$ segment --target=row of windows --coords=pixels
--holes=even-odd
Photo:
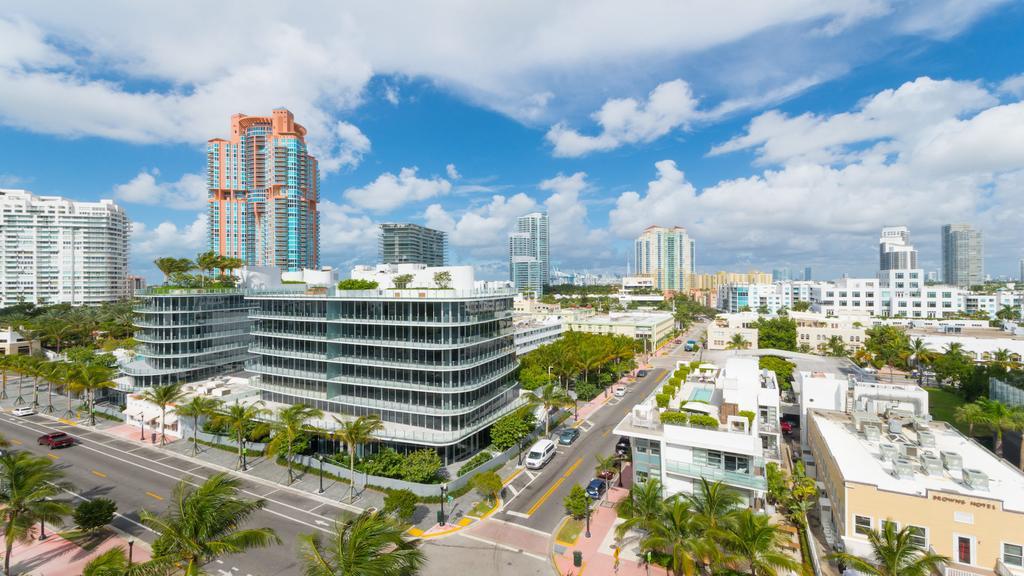
[[[954,560],[959,563],[970,565],[976,563],[975,550],[975,540],[972,536],[956,535]],[[1002,561],[1009,566],[1018,567],[1024,567],[1024,545],[1003,541],[1000,552]],[[929,533],[927,527],[908,525],[911,536],[911,543],[920,548],[927,550],[929,546]],[[872,532],[875,527],[872,517],[860,515],[854,515],[854,532],[859,535],[866,536]],[[898,530],[900,527],[898,523],[891,520],[881,520],[877,530],[883,530],[887,525],[891,525]]]
[[[516,365],[515,355],[511,354],[469,369],[445,371],[422,370],[349,364],[337,364],[311,359],[281,357],[266,355],[260,357],[260,364],[265,367],[308,372],[324,379],[361,379],[385,383],[394,383],[399,386],[405,383],[415,385],[441,388],[471,386],[488,380],[497,374],[508,371]]]

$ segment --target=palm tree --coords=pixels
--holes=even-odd
[[[234,404],[229,405],[227,410],[216,415],[216,419],[223,423],[232,434],[237,442],[238,450],[239,468],[243,471],[247,470],[245,446],[247,436],[257,419],[269,412],[264,406],[263,402],[259,401],[249,404],[241,404],[236,400]]]
[[[964,345],[958,342],[952,342],[947,344],[944,350],[944,354],[955,355],[962,355],[964,352]]]
[[[731,350],[742,350],[746,349],[750,347],[750,343],[742,334],[736,333],[731,337],[730,341],[726,344],[726,349]]]
[[[650,523],[655,522],[660,516],[666,503],[662,498],[662,486],[659,480],[651,479],[643,483],[635,484],[630,488],[628,498],[620,503],[619,507],[625,507],[625,510],[620,510],[627,519],[616,528],[616,536],[620,540],[633,528],[649,533]]]
[[[75,327],[72,323],[61,319],[48,319],[48,320],[40,326],[41,336],[45,339],[55,342],[56,346],[56,353],[59,355],[61,351],[61,346],[65,337],[73,331]]]
[[[955,412],[954,417],[957,422],[968,425],[968,435],[973,437],[976,424],[984,423],[985,419],[985,415],[981,406],[977,403],[972,402],[958,407]]]
[[[934,357],[934,352],[930,349],[925,341],[921,338],[916,338],[910,341],[908,351],[910,352],[910,356],[914,361],[914,363],[919,369],[923,366],[931,362]]]
[[[542,406],[544,412],[545,432],[545,436],[549,435],[550,417],[550,412],[552,408],[562,408],[573,406],[574,402],[561,388],[557,387],[553,384],[548,384],[532,392],[527,392],[522,395],[530,406]]]
[[[186,402],[176,407],[176,413],[182,417],[192,417],[194,426],[193,433],[193,455],[198,454],[198,442],[199,420],[201,417],[214,415],[220,407],[220,402],[210,397],[199,395],[195,395]]]
[[[1024,411],[1019,407],[1011,407],[999,401],[981,397],[976,402],[982,410],[982,418],[981,422],[987,425],[995,435],[995,451],[998,456],[1003,457],[1003,431],[1024,429]]]
[[[914,527],[908,525],[898,531],[894,522],[884,522],[882,531],[871,530],[867,535],[872,551],[872,561],[844,552],[830,554],[830,558],[838,560],[860,573],[876,576],[926,576],[937,572],[949,562],[948,558],[924,549],[914,541]]]
[[[698,566],[706,564],[718,556],[718,551],[714,544],[703,536],[701,528],[697,525],[689,501],[683,498],[674,497],[669,499],[661,510],[656,520],[647,525],[648,533],[640,539],[640,549],[642,554],[653,551],[668,555],[667,569],[677,576],[693,574]]]
[[[295,404],[279,408],[277,414],[277,419],[272,425],[275,434],[267,447],[267,454],[271,455],[284,453],[288,469],[289,485],[294,481],[293,472],[292,453],[297,449],[306,432],[309,432],[308,421],[315,418],[320,418],[324,415],[321,410],[302,404]]]
[[[40,366],[42,361],[39,357],[33,356],[18,356],[16,361],[17,369],[21,376],[19,383],[19,394],[14,403],[16,405],[26,403],[23,394],[23,382],[25,377],[31,376],[33,380],[32,384],[33,396],[32,407],[38,407],[38,381]]]
[[[123,546],[116,546],[99,555],[86,564],[83,569],[82,576],[125,576],[129,574],[129,568],[128,559]]]
[[[41,370],[45,378],[49,384],[47,387],[48,396],[47,412],[52,414],[54,410],[53,405],[53,390],[55,386],[65,386],[70,375],[71,365],[65,362],[58,361],[43,363]]]
[[[196,488],[183,479],[175,488],[167,511],[161,516],[143,509],[140,513],[141,522],[159,534],[153,545],[154,556],[143,567],[158,569],[171,569],[180,566],[185,576],[197,576],[203,573],[202,566],[220,556],[241,553],[248,550],[282,543],[273,529],[264,527],[243,529],[238,528],[254,514],[265,507],[266,500],[244,500],[237,497],[240,485],[240,479],[231,478],[224,472],[212,476]]]
[[[772,523],[769,516],[756,513],[749,509],[744,509],[736,515],[733,525],[725,535],[722,546],[739,559],[746,563],[750,576],[777,576],[781,573],[799,572],[800,564],[788,555],[783,548],[786,537],[776,524]]]
[[[847,355],[847,350],[841,336],[833,335],[829,339],[826,345],[830,356],[837,357],[841,357]]]
[[[404,535],[405,527],[394,518],[379,512],[365,512],[359,516],[344,522],[338,521],[325,543],[320,533],[299,535],[300,558],[305,576],[416,576],[425,563],[425,555],[418,548],[419,541],[406,539]]]
[[[349,500],[354,502],[355,494],[354,490],[356,481],[354,463],[357,448],[374,440],[376,432],[385,428],[378,415],[370,414],[365,416],[361,416],[353,420],[343,421],[334,416],[334,420],[341,426],[333,431],[334,437],[346,444],[346,448],[349,454],[351,479]]]
[[[87,365],[80,365],[71,371],[70,379],[78,388],[86,393],[91,426],[96,426],[95,411],[95,395],[97,390],[116,386],[112,381],[115,373],[113,369],[102,365],[91,364]]]
[[[990,364],[999,368],[1005,371],[1012,367],[1014,363],[1011,357],[1011,351],[1005,348],[1000,348],[992,352],[992,357]]]
[[[4,356],[0,356],[0,372],[2,372],[2,388],[0,388],[0,399],[8,399],[8,395],[6,389],[8,381],[8,371],[16,366],[16,356],[2,355]]]
[[[196,266],[201,272],[202,283],[204,287],[208,274],[218,267],[218,255],[212,251],[208,251],[198,255],[195,261]]]
[[[167,284],[172,274],[182,271],[181,266],[180,259],[172,257],[161,257],[154,260],[154,263],[159,270],[164,274],[164,283]]]
[[[145,390],[139,395],[141,399],[160,408],[161,414],[160,420],[161,446],[166,445],[165,423],[167,407],[171,406],[185,398],[185,394],[182,390],[182,383],[178,382],[152,387]]]
[[[33,538],[36,524],[40,522],[61,523],[62,519],[73,511],[67,502],[56,499],[68,485],[62,480],[63,474],[49,459],[37,457],[27,452],[13,451],[0,456],[0,521],[3,527],[5,541],[4,574],[11,575],[10,562],[14,541],[27,542]]]
[[[1004,305],[1000,310],[996,312],[996,318],[1003,320],[1020,320],[1021,316],[1020,309],[1011,305]]]
[[[721,482],[711,482],[702,477],[699,486],[693,493],[683,496],[689,503],[697,522],[709,536],[718,537],[722,529],[727,528],[731,523],[736,512],[742,504],[742,498],[739,493]]]
[[[600,476],[607,473],[613,473],[617,470],[617,466],[619,459],[616,455],[612,454],[607,456],[595,455],[595,459],[597,463],[595,467],[595,475]]]

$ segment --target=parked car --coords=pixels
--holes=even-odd
[[[787,421],[783,421],[780,425],[780,428],[783,434],[788,434],[792,433],[793,429],[793,424]]]
[[[12,414],[15,416],[29,416],[35,414],[36,412],[34,408],[30,406],[23,406],[12,409]]]
[[[579,438],[580,434],[579,430],[575,428],[565,428],[559,435],[559,443],[563,445],[570,445],[574,442]]]
[[[609,482],[614,478],[616,471],[614,470],[603,470],[596,474],[597,478],[605,480]]]
[[[616,386],[614,390],[614,396],[619,397],[623,397],[625,396],[627,392],[627,388],[625,386],[619,385],[621,386]]]
[[[525,461],[526,467],[530,469],[537,469],[541,468],[554,457],[556,450],[556,444],[550,440],[544,439],[538,441],[530,448]]]
[[[637,373],[637,377],[640,378],[646,377],[648,375],[648,371],[646,370],[638,370]]]
[[[45,445],[51,448],[61,448],[74,445],[75,441],[74,438],[63,432],[54,432],[40,436],[37,440],[39,445]]]
[[[595,478],[590,481],[586,489],[586,492],[589,497],[593,499],[599,499],[603,496],[607,489],[607,482],[603,479],[599,478]]]
[[[616,445],[616,455],[624,455],[630,452],[631,446],[630,441],[628,437],[622,436],[618,441]]]

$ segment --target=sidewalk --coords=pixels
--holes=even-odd
[[[592,512],[590,524],[591,537],[588,539],[582,531],[574,542],[559,542],[557,538],[558,530],[552,537],[552,559],[558,574],[566,576],[581,576],[585,573],[594,575],[647,576],[647,570],[638,557],[636,544],[627,545],[619,551],[618,568],[615,560],[616,542],[614,528],[620,523],[614,506],[628,495],[628,487],[618,488],[610,488],[604,500],[600,502]],[[573,565],[573,551],[582,552],[582,564],[579,568]]]
[[[48,533],[48,538],[42,541],[34,540],[27,543],[15,542],[12,552],[12,573],[29,573],[39,576],[76,576],[81,574],[84,567],[90,560],[117,546],[123,547],[127,555],[128,547],[127,539],[119,535],[112,535],[91,550],[87,550],[55,533]],[[134,563],[150,560],[151,556],[148,546],[141,539],[134,539],[132,559]]]

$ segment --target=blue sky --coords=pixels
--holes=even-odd
[[[171,14],[131,3],[100,3],[80,15],[46,2],[6,10],[0,27],[0,185],[81,199],[117,198],[134,221],[132,270],[158,280],[150,261],[161,255],[191,255],[205,247],[205,140],[227,135],[231,113],[266,114],[275,106],[289,107],[307,128],[322,165],[322,263],[340,266],[373,262],[376,223],[411,220],[449,230],[454,261],[475,264],[484,278],[504,275],[505,237],[515,215],[542,208],[552,214],[552,260],[562,268],[623,272],[634,234],[650,224],[683,225],[696,237],[700,270],[814,266],[817,278],[874,273],[878,229],[885,224],[908,224],[926,267],[938,268],[938,226],[948,222],[971,222],[985,232],[987,273],[1013,275],[1024,252],[1024,75],[1024,8],[1018,1],[821,1],[648,3],[639,9],[614,2],[480,4],[453,0],[427,4],[393,4],[388,10],[316,1],[286,13],[280,5],[253,3],[243,28],[232,5],[184,3]]]

